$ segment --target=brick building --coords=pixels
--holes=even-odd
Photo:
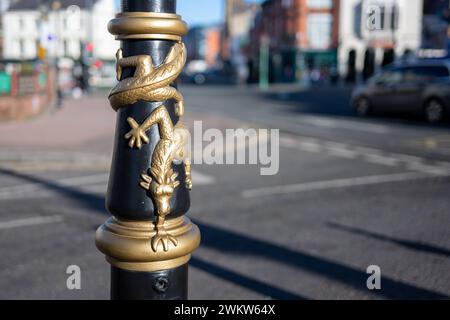
[[[209,68],[215,68],[220,61],[222,38],[222,27],[219,25],[215,25],[211,26],[195,26],[189,29],[188,34],[183,38],[186,45],[188,54],[187,59],[188,61],[199,60],[203,60]]]
[[[263,2],[261,11],[255,20],[255,24],[251,33],[252,52],[251,71],[253,80],[257,80],[258,74],[257,69],[262,38],[267,38],[270,52],[269,73],[271,82],[291,82],[300,80],[306,73],[314,70],[325,73],[336,67],[337,61],[337,50],[339,43],[339,18],[340,0],[268,0]]]

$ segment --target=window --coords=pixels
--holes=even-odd
[[[397,69],[393,69],[387,70],[374,77],[370,80],[370,83],[375,84],[393,84],[401,82],[403,77],[401,69],[395,68]]]
[[[24,30],[25,26],[25,22],[23,18],[22,17],[18,17],[18,21],[19,27],[20,30]]]
[[[23,57],[25,56],[26,45],[25,40],[19,40],[19,46],[20,56]]]
[[[308,0],[308,7],[311,8],[329,9],[333,7],[333,0]]]
[[[441,78],[450,77],[449,70],[444,66],[420,66],[416,67],[411,67],[405,68],[404,75],[404,80],[407,82],[423,82],[435,80]]]
[[[450,76],[449,71],[445,66],[429,66],[427,67],[419,67],[418,69],[418,73],[427,77],[432,78],[439,78],[448,77]]]
[[[66,56],[70,56],[69,47],[69,42],[68,40],[64,40],[63,43],[63,55]]]
[[[293,0],[282,0],[282,7],[284,8],[288,8],[292,7],[293,3]]]
[[[308,17],[308,35],[309,43],[312,48],[319,49],[327,49],[331,46],[332,30],[332,14],[309,14]]]

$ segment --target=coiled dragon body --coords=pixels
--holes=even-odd
[[[152,238],[151,244],[153,251],[157,252],[159,244],[162,244],[163,250],[168,251],[170,243],[176,246],[178,242],[176,238],[169,234],[164,228],[165,218],[171,211],[170,201],[175,190],[180,185],[177,179],[178,173],[173,172],[173,161],[184,161],[185,173],[185,183],[188,190],[192,187],[190,162],[189,155],[185,149],[185,145],[188,134],[180,125],[174,126],[170,116],[165,106],[158,106],[140,126],[131,116],[127,120],[132,129],[124,136],[129,140],[128,147],[141,149],[143,143],[149,143],[149,139],[146,133],[153,125],[158,124],[160,139],[155,147],[148,172],[141,175],[140,186],[151,193],[155,205],[156,213],[155,229],[157,234]],[[123,67],[136,67],[133,77],[121,80],[116,87],[112,89],[109,98],[112,107],[116,110],[126,105],[133,104],[140,100],[152,102],[160,102],[171,99],[175,99],[176,115],[181,116],[184,112],[184,103],[182,95],[170,85],[179,75],[186,61],[186,50],[183,43],[175,43],[163,63],[155,68],[150,56],[142,55],[123,58],[120,49],[117,55],[117,76],[120,81]]]
[[[147,55],[140,55],[123,58],[121,49],[119,49],[116,55],[117,59],[117,78],[120,82],[112,89],[109,95],[109,101],[114,110],[118,110],[121,107],[135,103],[140,100],[157,102],[172,99],[176,100],[176,107],[177,115],[181,116],[184,112],[184,101],[183,97],[176,88],[171,87],[170,84],[175,81],[181,72],[186,62],[186,49],[184,43],[175,43],[162,64],[155,68],[151,57]],[[133,77],[128,78],[121,80],[123,67],[136,67]]]

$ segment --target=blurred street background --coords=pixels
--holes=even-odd
[[[449,43],[450,4],[448,0],[274,0],[260,1],[178,0],[178,11],[191,26],[185,39],[189,59],[179,85],[186,99],[186,125],[192,128],[194,121],[202,121],[204,129],[266,128],[280,130],[280,170],[276,176],[261,176],[258,165],[193,165],[192,205],[188,214],[202,230],[202,244],[190,263],[189,295],[191,299],[339,299],[450,298],[450,126],[450,59]],[[107,102],[108,91],[115,83],[115,55],[118,44],[105,28],[119,8],[114,0],[0,0],[0,288],[0,299],[109,299],[109,266],[94,245],[95,230],[108,218],[104,203],[114,136],[115,114]],[[66,268],[71,265],[81,266],[82,290],[68,290]],[[368,290],[366,269],[373,264],[381,268],[381,290]]]

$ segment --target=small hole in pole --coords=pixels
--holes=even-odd
[[[169,280],[165,277],[158,277],[155,281],[153,287],[157,292],[162,293],[166,292],[168,290],[169,286]]]

